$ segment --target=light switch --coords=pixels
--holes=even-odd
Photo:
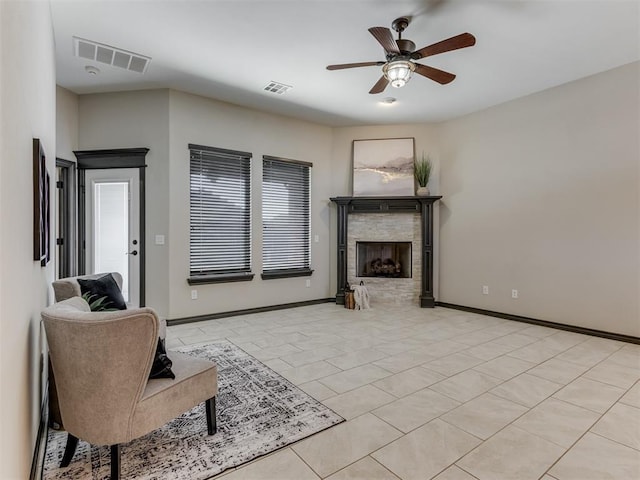
[[[314,241],[315,243],[319,243],[319,235],[315,234],[317,235],[314,235]]]
[[[158,245],[164,245],[165,243],[165,236],[163,235],[155,235],[155,244]]]

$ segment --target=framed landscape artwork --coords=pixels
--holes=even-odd
[[[414,196],[414,138],[397,138],[393,139],[353,140],[353,196]]]

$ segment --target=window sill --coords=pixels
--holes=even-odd
[[[264,271],[261,275],[261,279],[266,280],[277,279],[294,277],[311,276],[314,270],[305,268],[303,269],[281,270]]]
[[[239,273],[234,273],[216,274],[193,276],[189,277],[187,281],[189,285],[197,285],[218,283],[222,283],[246,281],[251,281],[255,275],[250,272],[241,272]]]

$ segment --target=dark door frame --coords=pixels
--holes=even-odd
[[[140,237],[139,241],[140,279],[140,307],[145,306],[146,249],[145,212],[145,183],[146,155],[149,150],[148,148],[126,148],[124,149],[88,150],[80,151],[73,151],[77,159],[78,177],[78,270],[79,274],[86,274],[86,221],[85,217],[86,209],[86,195],[85,190],[86,170],[93,169],[138,168],[139,172]]]
[[[56,180],[56,191],[58,227],[58,235],[55,239],[57,250],[58,277],[63,278],[75,275],[76,269],[76,264],[74,260],[75,244],[76,213],[75,192],[76,163],[72,161],[60,158],[56,158],[56,168],[60,168],[60,178]]]

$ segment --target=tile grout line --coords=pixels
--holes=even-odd
[[[456,465],[458,464],[456,463],[452,464],[453,465],[454,465],[475,479],[480,480],[477,476],[474,475],[470,472],[465,469],[460,465]],[[455,461],[457,462],[459,460]]]

